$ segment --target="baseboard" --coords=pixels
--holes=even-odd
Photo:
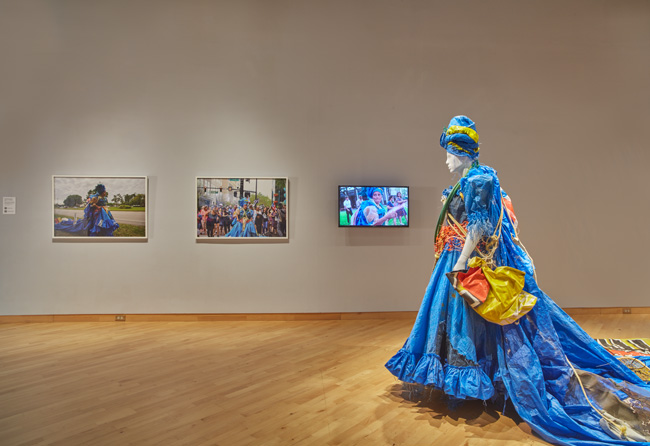
[[[628,315],[631,314],[650,314],[650,307],[586,307],[582,308],[578,307],[576,308],[562,308],[566,313],[573,316],[576,315],[595,315],[618,314]]]
[[[66,322],[199,322],[222,321],[308,321],[331,320],[390,320],[409,319],[414,320],[417,315],[417,311],[395,311],[393,312],[341,312],[319,313],[214,313],[178,314],[76,314],[54,315],[0,315],[0,323]],[[650,314],[650,307],[587,307],[583,308],[563,308],[570,316],[586,315],[607,315]]]
[[[0,315],[0,323],[47,322],[192,322],[215,321],[307,321],[330,320],[382,320],[415,319],[417,311],[400,311],[398,312],[342,312],[320,313],[217,313],[175,314],[77,314],[55,315]]]

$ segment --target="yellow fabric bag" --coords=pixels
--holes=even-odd
[[[501,325],[507,325],[515,322],[531,310],[536,303],[537,297],[523,290],[525,279],[525,272],[512,267],[502,266],[492,269],[488,267],[485,260],[479,257],[472,257],[468,263],[468,268],[480,266],[490,286],[486,301],[473,308],[479,315],[488,321]]]

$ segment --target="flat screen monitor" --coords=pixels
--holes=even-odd
[[[409,227],[409,188],[404,186],[346,186],[338,186],[339,194],[339,227]]]

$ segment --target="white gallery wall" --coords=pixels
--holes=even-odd
[[[440,191],[455,181],[445,168],[445,153],[438,145],[440,133],[454,114],[466,114],[476,121],[481,143],[481,161],[497,169],[503,188],[511,195],[521,226],[521,237],[536,262],[541,288],[563,307],[647,306],[650,298],[638,284],[645,276],[649,246],[650,2],[643,0],[468,1],[382,0],[258,0],[207,1],[0,0],[0,196],[17,198],[16,215],[0,215],[0,314],[258,312],[339,312],[417,310],[433,263],[433,231],[441,207]],[[51,175],[145,175],[149,177],[149,241],[142,243],[64,243],[51,241]],[[196,243],[195,238],[195,176],[287,176],[290,182],[290,238],[282,243]],[[410,186],[411,228],[347,229],[337,227],[337,185],[348,184],[402,184]]]

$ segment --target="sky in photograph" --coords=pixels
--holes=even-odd
[[[145,189],[146,179],[141,177],[139,178],[128,178],[124,177],[118,178],[94,177],[54,177],[54,200],[55,204],[62,204],[66,197],[70,195],[80,195],[84,200],[88,191],[95,188],[98,183],[104,184],[108,193],[109,202],[113,199],[114,195],[119,193],[123,196],[126,194],[145,194]]]
[[[256,187],[256,180],[257,182],[257,192],[271,198],[272,193],[275,181],[274,179],[259,179],[251,178],[249,182],[244,182],[244,187],[246,191],[255,191]],[[226,178],[225,179],[213,178],[199,178],[197,182],[197,187],[223,187],[225,191],[230,184],[235,190],[239,190],[239,181],[233,182]],[[234,197],[232,193],[222,197],[229,203],[236,203],[239,199]],[[251,193],[251,200],[254,200],[254,193]]]

